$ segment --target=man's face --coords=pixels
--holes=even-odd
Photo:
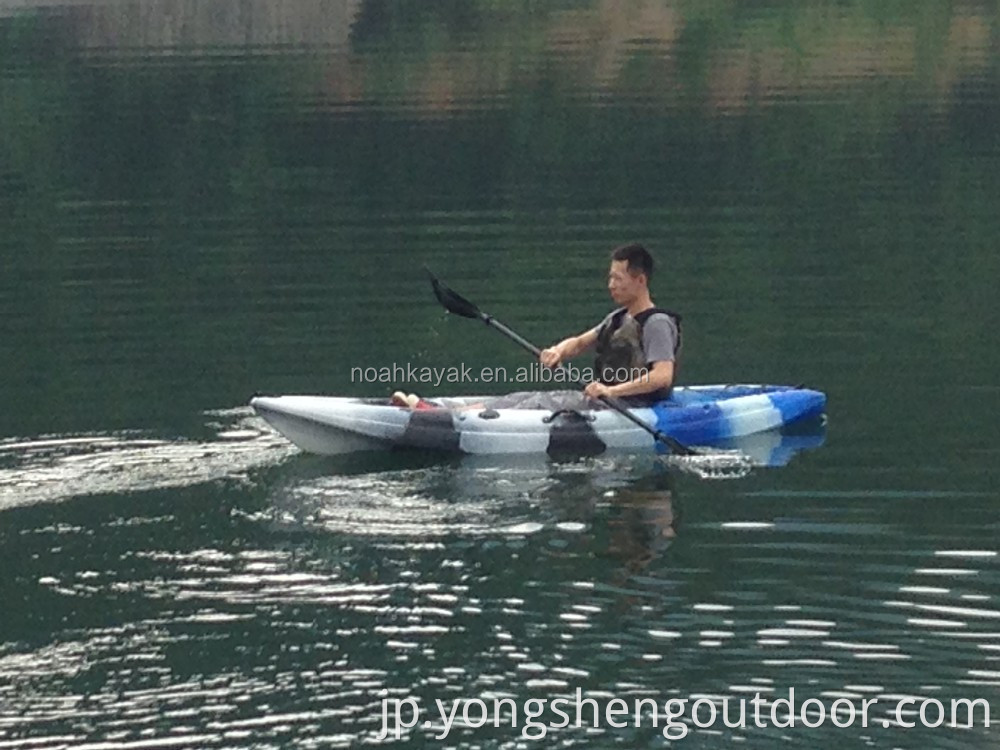
[[[638,296],[644,287],[644,277],[641,273],[633,274],[629,272],[627,261],[611,261],[608,277],[608,287],[611,297],[617,304],[626,306]]]

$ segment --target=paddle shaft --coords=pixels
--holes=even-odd
[[[629,411],[627,406],[618,399],[612,396],[602,395],[599,400],[650,434],[657,440],[664,443],[676,453],[683,455],[693,455],[694,451],[670,436],[652,427]],[[494,328],[512,340],[531,353],[537,358],[542,353],[539,348],[512,330],[486,313],[479,311],[479,317],[486,325]],[[572,382],[579,388],[583,389],[588,385],[578,378],[572,378],[571,374],[564,363],[560,363],[559,369],[565,371]]]

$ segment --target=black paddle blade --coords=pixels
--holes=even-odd
[[[480,318],[481,314],[477,306],[449,288],[436,278],[430,270],[424,267],[430,279],[435,296],[442,306],[450,312],[464,317],[476,319]]]

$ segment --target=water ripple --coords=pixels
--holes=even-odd
[[[224,479],[233,480],[245,479],[251,469],[280,462],[296,451],[269,430],[245,408],[209,412],[214,435],[210,440],[164,439],[145,436],[140,433],[124,433],[0,440],[0,510],[96,494],[140,492],[156,489],[183,487]]]

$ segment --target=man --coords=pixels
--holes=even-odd
[[[645,405],[669,397],[674,381],[680,344],[680,317],[653,305],[648,286],[653,272],[653,259],[646,249],[637,243],[617,247],[612,253],[608,279],[608,288],[612,298],[620,307],[608,315],[599,325],[576,336],[568,338],[541,352],[540,360],[543,365],[554,367],[567,360],[592,349],[596,349],[595,371],[596,379],[586,387],[584,394],[591,400],[606,396],[621,398],[631,405]]]
[[[655,306],[651,299],[648,285],[653,272],[653,259],[647,250],[639,244],[630,244],[613,249],[608,277],[608,288],[612,298],[620,307],[607,315],[599,325],[542,351],[539,358],[543,365],[553,368],[565,361],[595,348],[595,381],[588,384],[583,392],[566,390],[517,392],[492,398],[480,403],[451,405],[447,399],[437,399],[441,406],[463,409],[510,409],[579,410],[603,406],[597,401],[603,396],[617,397],[629,406],[645,406],[669,397],[673,386],[681,338],[680,316]],[[391,403],[413,409],[435,408],[433,404],[399,391],[393,394]]]

